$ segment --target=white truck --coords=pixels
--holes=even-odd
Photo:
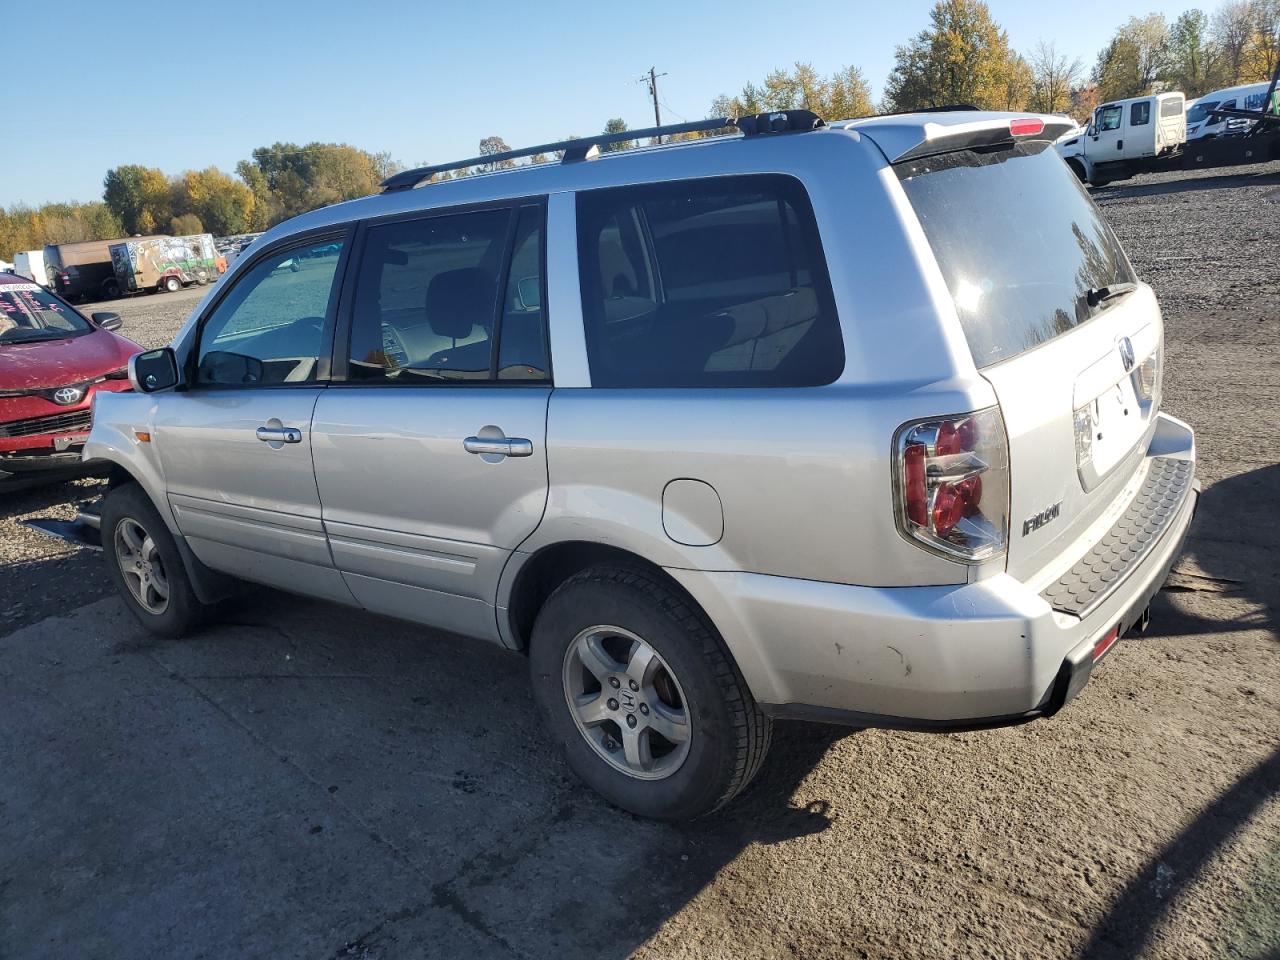
[[[1096,108],[1085,130],[1077,136],[1058,142],[1055,148],[1081,181],[1098,186],[1168,165],[1179,157],[1186,140],[1185,98],[1181,92],[1166,92],[1104,103]]]
[[[22,251],[16,252],[14,256],[14,272],[18,275],[23,276],[45,287],[50,287],[49,277],[45,262],[45,254],[43,248],[38,250]]]

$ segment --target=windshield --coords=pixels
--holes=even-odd
[[[896,172],[928,239],[949,290],[977,367],[984,367],[1019,354],[1067,332],[1116,301],[1095,295],[1100,289],[1135,280],[1131,268],[1112,231],[1075,176],[1048,143],[1040,141],[987,151],[961,151],[896,165]]]
[[[1197,123],[1206,119],[1211,111],[1217,106],[1217,101],[1199,102],[1187,112],[1187,123]]]
[[[0,284],[0,344],[58,339],[89,332],[93,329],[80,315],[38,285],[34,284]]]

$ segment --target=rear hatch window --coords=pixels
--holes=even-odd
[[[1097,291],[1134,280],[1133,270],[1109,227],[1076,178],[1046,141],[1021,143],[1000,149],[961,151],[899,164],[894,168],[926,235],[950,292],[976,365],[982,369],[1048,342],[1091,319],[1107,306],[1105,299],[1093,304]]]

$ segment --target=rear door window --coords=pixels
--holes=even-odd
[[[820,240],[807,195],[798,180],[778,174],[677,182],[583,192],[578,195],[579,251],[585,330],[594,387],[810,386],[831,383],[844,366],[843,345]]]
[[[1017,355],[1068,332],[1117,300],[1089,306],[1088,290],[1134,280],[1132,269],[1110,228],[1077,179],[1049,144],[1043,142],[1022,143],[995,152],[962,151],[896,165],[899,180],[924,230],[949,289],[976,365],[981,368]]]
[[[542,205],[438,213],[431,216],[373,224],[367,228],[354,292],[347,376],[352,381],[393,383],[547,381],[550,377],[542,293]]]
[[[1132,103],[1130,110],[1130,126],[1139,126],[1148,124],[1150,121],[1150,115],[1151,105],[1149,101]]]

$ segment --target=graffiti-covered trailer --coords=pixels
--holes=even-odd
[[[45,245],[44,261],[56,292],[72,301],[110,299],[119,295],[120,291],[109,250],[114,240],[97,240],[81,242]]]
[[[129,293],[151,290],[175,291],[186,285],[208,283],[216,280],[227,268],[226,259],[217,252],[211,234],[174,237],[156,237],[122,241],[111,244],[110,251],[114,272],[122,292]]]

